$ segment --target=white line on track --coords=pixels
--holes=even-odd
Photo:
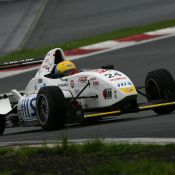
[[[68,143],[79,144],[83,144],[88,142],[92,142],[98,140],[99,140],[103,143],[109,144],[113,143],[118,144],[137,144],[160,145],[175,144],[175,138],[102,138],[98,139],[70,139],[69,138]],[[57,140],[48,140],[46,141],[27,141],[9,142],[0,142],[0,147],[5,146],[12,146],[16,147],[24,145],[34,146],[39,147],[37,146],[41,147],[46,144],[48,147],[52,147],[57,146],[57,145],[62,143],[62,141],[61,140],[55,141]]]

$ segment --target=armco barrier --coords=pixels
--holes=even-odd
[[[40,58],[32,58],[30,59],[29,59],[17,61],[6,62],[6,63],[0,65],[0,70],[8,69],[13,68],[26,66],[30,65],[41,64],[43,60],[43,58],[38,59]]]

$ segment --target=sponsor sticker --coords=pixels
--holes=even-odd
[[[103,73],[107,71],[106,69],[98,69],[94,70],[94,72]]]
[[[114,90],[114,96],[116,100],[117,98],[117,92],[118,91]]]
[[[93,86],[99,86],[99,81],[95,80],[97,81],[93,81]]]
[[[63,84],[58,84],[58,87],[67,87],[68,85],[68,83],[61,83]]]
[[[111,88],[107,88],[109,89],[105,89],[103,92],[103,95],[105,99],[112,99],[112,89]]]
[[[74,87],[75,83],[74,85],[74,80],[71,80],[70,83],[71,88],[75,88]]]
[[[42,79],[38,79],[38,83],[42,83]]]
[[[96,79],[96,77],[92,77],[88,80],[93,81],[97,80]]]
[[[137,93],[135,87],[133,86],[129,87],[125,87],[119,88],[123,93],[128,94],[133,94]]]
[[[87,77],[79,77],[78,82],[83,83],[87,83]]]
[[[116,78],[111,78],[110,81],[115,81],[124,80],[128,78],[126,77],[114,77]]]
[[[120,82],[122,83],[118,83],[117,85],[119,88],[122,87],[132,86],[133,85],[132,82]]]

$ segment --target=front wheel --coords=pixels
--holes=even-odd
[[[64,127],[66,122],[66,100],[62,91],[59,87],[53,86],[49,86],[47,87],[42,87],[39,91],[37,96],[36,103],[37,115],[38,121],[42,128],[48,130],[54,130],[59,129]]]
[[[148,73],[145,82],[145,89],[148,100],[148,101],[153,102],[151,101],[161,100],[165,102],[171,102],[175,100],[175,84],[174,80],[172,76],[167,70],[163,69],[157,69],[159,70],[155,70]],[[175,106],[174,105],[172,106],[159,107],[152,110],[158,114],[167,114],[172,112],[175,110]]]

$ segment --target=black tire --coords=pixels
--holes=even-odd
[[[1,116],[0,117],[0,134],[1,136],[4,132],[6,124],[5,116],[3,115]]]
[[[148,98],[148,101],[152,102],[150,101],[162,100],[166,102],[170,102],[175,100],[175,84],[174,80],[172,76],[167,70],[163,69],[157,69],[159,70],[155,70],[148,73],[145,82],[145,88],[146,94]],[[175,108],[175,106],[167,106],[165,107],[159,107],[154,109],[154,113],[155,112],[160,115],[163,114],[167,114],[173,112]]]
[[[66,100],[62,91],[59,87],[53,86],[49,86],[47,87],[43,87],[39,90],[36,101],[36,105],[38,121],[42,128],[46,130],[56,130],[64,127],[66,122]]]

